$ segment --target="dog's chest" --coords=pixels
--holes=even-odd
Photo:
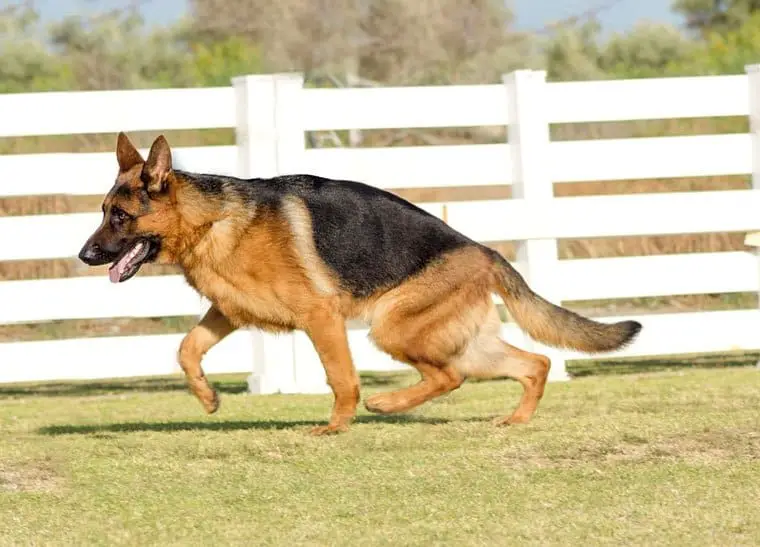
[[[264,328],[291,329],[294,322],[293,313],[278,295],[274,285],[242,272],[221,272],[209,267],[199,267],[185,273],[188,282],[200,293],[207,298],[236,326],[258,326]]]
[[[279,330],[293,328],[299,297],[298,291],[290,290],[294,285],[288,272],[292,272],[293,264],[282,250],[288,247],[272,236],[277,233],[276,228],[265,223],[243,230],[234,227],[234,223],[223,221],[215,224],[209,232],[195,246],[184,262],[183,267],[188,282],[215,305],[236,326],[252,325]]]

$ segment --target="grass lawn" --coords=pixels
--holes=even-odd
[[[208,418],[179,378],[121,382],[0,386],[0,544],[365,545],[758,545],[760,539],[760,371],[741,368],[582,378],[563,384],[551,384],[532,424],[495,429],[489,419],[513,409],[520,387],[508,381],[466,384],[458,391],[398,418],[377,418],[363,411],[349,434],[314,439],[305,432],[328,417],[330,396],[247,396],[242,377],[214,378],[222,393],[222,408]],[[363,395],[412,381],[413,376],[366,377]]]

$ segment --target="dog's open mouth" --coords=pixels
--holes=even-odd
[[[152,245],[150,241],[146,239],[138,239],[125,249],[114,262],[109,269],[109,278],[112,283],[118,283],[126,281],[135,275],[138,271],[143,263],[148,259],[152,249]]]

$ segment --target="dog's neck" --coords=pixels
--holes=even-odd
[[[243,208],[239,196],[235,195],[227,178],[179,172],[175,175],[176,189],[175,196],[179,227],[178,233],[177,258],[180,265],[186,268],[194,261],[194,255],[200,252],[209,252],[210,248],[218,247],[222,240],[231,236],[230,229],[243,229],[255,215],[255,206],[251,205]],[[232,222],[232,220],[244,220],[244,222]]]

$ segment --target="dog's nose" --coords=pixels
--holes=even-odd
[[[94,263],[98,262],[102,254],[100,247],[96,244],[86,244],[81,250],[78,256],[80,260],[86,264],[91,265],[95,265]]]

